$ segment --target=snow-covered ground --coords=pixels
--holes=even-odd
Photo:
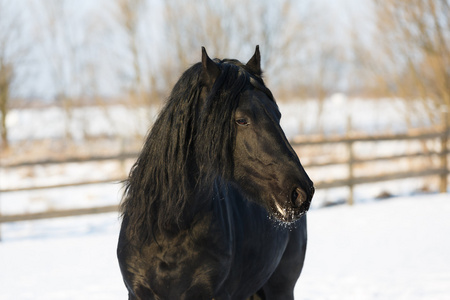
[[[311,210],[308,215],[309,242],[305,266],[295,291],[296,299],[326,300],[359,299],[401,299],[416,300],[420,299],[441,300],[450,299],[450,194],[433,194],[410,197],[394,198],[351,206],[339,206]],[[116,213],[7,224],[2,225],[3,240],[0,244],[0,299],[16,300],[31,299],[35,300],[68,299],[127,299],[127,294],[123,284],[115,255],[116,242],[120,223]]]
[[[297,299],[356,299],[406,299],[411,300],[420,299],[439,300],[450,299],[450,194],[436,194],[399,198],[357,205],[352,207],[347,206],[319,209],[308,213],[309,244],[304,270],[296,289]]]
[[[62,299],[126,299],[127,294],[123,284],[115,255],[115,249],[119,226],[118,214],[114,213],[101,215],[64,218],[31,222],[11,223],[2,225],[3,240],[0,244],[0,299],[10,300],[41,299],[51,300]]]

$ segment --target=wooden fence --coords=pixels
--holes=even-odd
[[[336,160],[323,163],[310,163],[305,165],[305,168],[322,167],[346,164],[348,171],[348,177],[344,179],[334,179],[330,181],[324,181],[315,183],[316,189],[324,189],[340,187],[349,187],[348,204],[352,205],[354,201],[353,196],[353,189],[355,185],[418,177],[439,176],[440,180],[440,185],[439,190],[443,193],[447,191],[447,177],[449,172],[447,156],[448,156],[448,136],[450,132],[447,128],[434,130],[417,132],[411,132],[407,134],[389,134],[365,135],[349,135],[345,137],[333,137],[329,138],[323,137],[314,138],[308,137],[299,137],[290,142],[294,146],[304,147],[322,145],[328,145],[335,146],[339,144],[344,144],[347,150],[347,156],[345,160],[337,161]],[[406,153],[397,155],[383,156],[374,156],[370,158],[357,158],[360,156],[355,149],[354,145],[357,143],[377,143],[389,141],[419,141],[423,143],[430,140],[438,140],[440,145],[440,151],[422,151],[414,153]],[[422,157],[429,158],[434,156],[440,157],[440,162],[439,166],[431,167],[426,167],[418,170],[398,171],[376,175],[358,177],[354,175],[355,166],[359,164],[365,164],[383,161],[392,161],[404,158],[411,159]]]
[[[326,189],[338,187],[349,187],[349,193],[348,203],[353,205],[353,189],[355,185],[416,177],[439,176],[440,180],[440,192],[447,192],[447,178],[449,171],[447,158],[449,129],[432,130],[405,134],[352,135],[341,137],[298,137],[292,140],[291,144],[295,147],[306,147],[328,145],[334,146],[339,145],[346,145],[348,156],[344,159],[318,163],[313,162],[304,164],[304,168],[317,168],[335,165],[346,165],[348,172],[348,177],[343,179],[335,179],[328,181],[315,182],[316,189]],[[415,153],[367,158],[362,159],[353,146],[357,143],[377,143],[385,141],[416,141],[425,142],[430,140],[438,140],[440,144],[440,151],[423,151]],[[358,177],[354,175],[354,169],[356,165],[384,161],[390,161],[403,158],[412,159],[419,157],[431,157],[436,155],[440,160],[439,166],[433,167],[425,167],[419,170],[398,172],[369,176]],[[117,204],[108,206],[54,211],[27,214],[7,215],[2,215],[0,210],[0,223],[61,217],[110,212],[117,211]],[[0,166],[4,168],[14,168],[26,166],[60,164],[71,162],[92,162],[106,160],[123,160],[137,157],[137,153],[130,153],[117,156],[106,156],[86,158],[73,158],[62,161],[56,160],[50,160],[35,162],[29,162]],[[119,182],[125,178],[117,178],[107,180],[83,181],[57,185],[6,189],[0,190],[0,193],[5,193],[22,190],[48,189],[52,188],[103,183]]]

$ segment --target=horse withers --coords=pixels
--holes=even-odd
[[[233,59],[211,60],[203,47],[201,61],[185,71],[174,87],[168,100],[147,137],[141,152],[129,175],[121,207],[123,219],[117,251],[120,268],[131,299],[293,299],[293,290],[303,266],[307,241],[306,216],[314,191],[314,187],[280,126],[281,115],[273,95],[264,83],[260,66],[260,54],[258,46],[253,57],[245,64]]]

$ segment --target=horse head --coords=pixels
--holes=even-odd
[[[234,136],[232,152],[232,160],[233,166],[230,179],[246,197],[264,207],[270,215],[283,223],[290,223],[299,219],[309,208],[314,192],[313,184],[304,170],[296,153],[287,139],[280,125],[281,114],[273,96],[262,80],[262,76],[259,47],[257,47],[254,55],[245,65],[236,60],[230,60],[214,61],[209,58],[204,48],[202,52],[202,77],[208,90],[212,90],[216,80],[220,75],[224,65],[229,64],[237,66],[239,74],[243,74],[248,78],[247,83],[240,91],[232,117]]]

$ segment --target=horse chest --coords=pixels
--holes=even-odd
[[[164,295],[175,294],[180,295],[189,291],[198,293],[198,289],[205,289],[214,294],[244,295],[260,288],[270,277],[279,264],[289,239],[289,231],[275,226],[267,217],[262,218],[258,212],[246,211],[241,209],[239,213],[248,216],[246,220],[241,216],[223,214],[206,217],[200,221],[187,232],[183,232],[171,239],[167,239],[158,245],[152,245],[150,252],[152,257],[148,272],[148,276],[151,280],[152,289]]]
[[[221,213],[215,215],[214,221],[210,226],[217,232],[216,236],[221,236],[218,248],[230,252],[223,263],[226,267],[228,271],[224,280],[223,289],[228,291],[230,295],[244,295],[249,291],[254,291],[260,288],[270,277],[277,267],[283,255],[289,240],[290,233],[289,229],[278,226],[268,218],[267,213],[259,205],[246,203],[242,206],[239,202],[235,202],[231,206],[228,201],[228,206],[218,211]]]
[[[277,267],[282,257],[289,239],[287,232],[281,232],[277,228],[261,225],[258,230],[249,231],[240,237],[241,240],[236,242],[238,244],[238,248],[234,256],[233,267],[229,275],[230,279],[236,281],[240,281],[239,286],[244,289],[247,286],[253,288],[259,287],[265,283]],[[239,245],[243,247],[240,249]]]

